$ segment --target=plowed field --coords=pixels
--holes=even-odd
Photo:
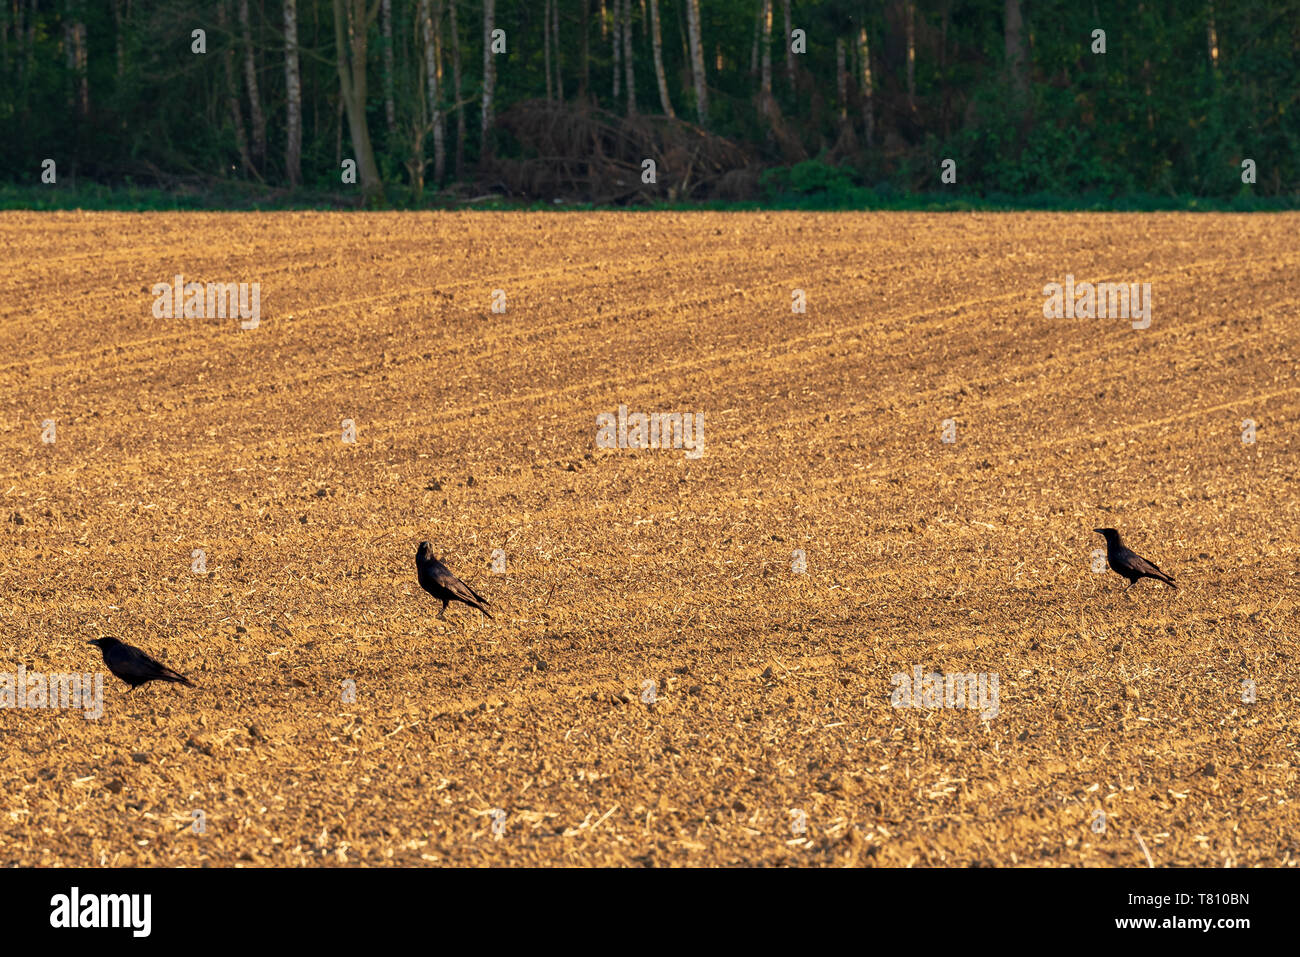
[[[0,865],[726,865],[1045,866],[1294,865],[1300,858],[1298,575],[1300,552],[1300,215],[520,213],[408,214],[8,214],[0,223],[0,672],[105,674],[102,718],[69,708],[0,708]],[[1118,318],[1044,318],[1044,286],[1068,280],[1152,284],[1149,328]],[[155,316],[155,283],[259,283],[260,323],[203,314]],[[599,447],[598,415],[692,415],[704,450]],[[443,621],[414,578],[420,539],[492,602],[493,620],[454,604]],[[918,672],[978,676],[997,696],[982,708],[894,707],[895,692]],[[199,686],[153,683],[128,693],[86,641],[107,634],[142,647]],[[1179,589],[1093,570],[1103,525],[1175,578]]]

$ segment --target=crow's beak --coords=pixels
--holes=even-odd
[[[1102,530],[1099,528],[1094,528],[1093,531],[1098,534],[1103,534]]]

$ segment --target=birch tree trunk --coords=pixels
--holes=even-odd
[[[296,0],[283,0],[284,11],[286,93],[286,170],[290,187],[295,189],[300,183],[301,171],[302,104],[298,44]]]
[[[487,152],[488,135],[492,119],[494,90],[495,86],[495,67],[491,45],[491,36],[494,28],[495,16],[495,0],[484,0],[483,43],[484,54],[483,73],[483,88],[480,137],[480,162]]]
[[[795,84],[795,56],[792,49],[791,36],[793,29],[792,23],[791,0],[784,0],[783,4],[784,16],[784,32],[783,43],[785,50],[786,67],[788,80],[792,90]]]
[[[449,0],[453,78],[453,99],[457,124],[457,136],[454,169],[457,180],[462,179],[463,169],[464,144],[467,136],[464,106],[462,99],[462,80],[460,34],[458,26],[457,10],[458,0]]]
[[[390,136],[395,135],[396,129],[396,116],[394,92],[394,61],[392,15],[392,0],[381,0],[380,11],[381,36],[383,47],[382,61],[383,65],[383,83],[386,121]]]
[[[632,42],[632,31],[631,0],[623,0],[623,56],[625,71],[627,106],[626,111],[628,116],[634,116],[637,112],[635,92],[634,52]]]
[[[440,186],[445,170],[445,150],[443,116],[441,101],[442,93],[440,48],[441,34],[442,0],[420,0],[419,15],[422,27],[425,76],[428,101],[428,116],[434,142],[434,186]]]
[[[440,187],[445,175],[446,161],[445,126],[445,112],[442,106],[443,89],[445,85],[443,78],[442,51],[444,0],[433,0],[433,75],[434,85],[430,101],[434,143],[434,168],[435,186]]]
[[[675,115],[669,95],[662,53],[661,26],[659,12],[659,0],[650,0],[650,13],[654,64],[661,101],[661,105],[665,115],[671,118]]]
[[[553,102],[553,93],[551,63],[551,9],[553,0],[545,0],[543,16],[543,32],[544,66],[546,89],[546,101],[549,103]]]
[[[240,0],[238,9],[244,54],[244,72],[249,101],[250,120],[252,136],[253,156],[258,165],[264,164],[266,152],[266,125],[258,88],[256,64],[249,20],[248,0]]]
[[[620,17],[621,11],[621,0],[614,0],[614,7],[612,17],[612,46],[613,68],[613,96],[616,100],[620,96],[622,65],[620,56],[621,44]],[[602,24],[606,14],[602,0]]]
[[[871,148],[874,138],[874,117],[873,96],[874,92],[870,61],[870,48],[867,30],[865,24],[860,27],[858,41],[863,101],[863,107],[866,145]]]
[[[696,109],[699,125],[704,126],[707,122],[708,107],[707,94],[707,86],[701,30],[699,0],[686,0],[687,6],[689,40],[690,44],[693,80],[695,88]]]

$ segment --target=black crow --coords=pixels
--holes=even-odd
[[[444,564],[435,557],[431,544],[427,541],[421,541],[416,556],[417,577],[421,587],[442,603],[442,608],[437,618],[444,619],[449,602],[460,601],[480,611],[491,620],[492,617],[485,607],[489,602],[455,576]]]
[[[124,643],[113,637],[105,637],[87,642],[101,649],[105,664],[114,675],[129,684],[132,690],[152,680],[161,680],[179,683],[194,687],[188,679],[152,658],[140,649]]]
[[[1138,555],[1123,545],[1119,533],[1114,528],[1097,528],[1093,530],[1104,537],[1107,544],[1107,557],[1109,566],[1113,571],[1130,580],[1129,588],[1143,577],[1149,577],[1163,582],[1176,589],[1176,583],[1154,564]]]

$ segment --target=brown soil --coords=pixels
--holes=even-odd
[[[201,687],[106,685],[102,720],[68,710],[0,709],[0,865],[619,865],[1121,865],[1294,865],[1300,856],[1297,772],[1300,347],[1300,215],[506,214],[0,214],[0,218],[0,671],[104,671],[89,638],[113,634],[154,654]],[[244,332],[235,318],[153,318],[151,287],[180,273],[192,281],[261,282],[261,326]],[[1117,319],[1044,319],[1044,284],[1084,280],[1152,283],[1153,324],[1143,331]],[[706,453],[596,448],[596,415],[630,411],[705,413]],[[890,707],[891,675],[923,669],[998,675],[999,713]],[[492,602],[493,622],[457,604],[443,623],[414,580],[414,553],[422,538]],[[1179,590],[1091,571],[1096,526],[1111,526],[1178,580]],[[793,289],[806,290],[807,315],[791,314]],[[355,420],[356,444],[342,442],[342,419]],[[205,550],[207,575],[192,572],[193,550]]]

